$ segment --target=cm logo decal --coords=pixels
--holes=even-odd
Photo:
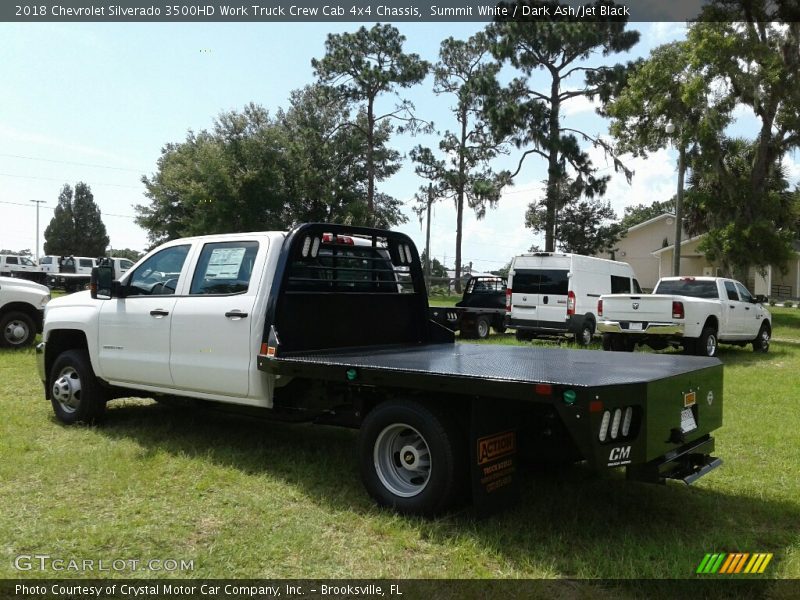
[[[630,458],[631,446],[626,446],[622,447],[618,447],[611,449],[608,461],[608,466],[617,466],[630,463],[631,462]]]
[[[514,431],[511,431],[478,439],[478,465],[484,464],[505,456],[515,453],[516,449],[516,436]]]

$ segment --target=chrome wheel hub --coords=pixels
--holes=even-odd
[[[23,342],[28,338],[30,333],[27,324],[19,320],[11,320],[6,326],[4,332],[4,336],[7,342],[11,344],[19,344]]]
[[[402,497],[412,497],[422,492],[430,479],[431,467],[430,450],[424,437],[415,429],[405,424],[391,424],[383,429],[376,439],[373,456],[376,473],[382,484],[395,495]]]
[[[52,396],[59,404],[64,412],[69,413],[75,412],[80,407],[81,387],[81,383],[80,378],[76,370],[72,367],[65,367],[61,371],[53,383],[52,392]]]

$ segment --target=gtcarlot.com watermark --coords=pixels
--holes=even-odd
[[[176,559],[144,559],[124,558],[102,559],[69,558],[55,557],[48,554],[25,554],[16,556],[13,562],[14,569],[24,572],[35,571],[60,573],[64,572],[85,572],[89,573],[102,572],[135,572],[139,571],[156,572],[181,572],[194,570],[194,560]]]

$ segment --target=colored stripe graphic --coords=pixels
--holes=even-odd
[[[773,557],[773,553],[708,553],[702,559],[696,570],[696,574],[757,574],[764,573],[767,566]]]

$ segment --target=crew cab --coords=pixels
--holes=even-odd
[[[597,329],[603,333],[603,349],[633,351],[637,344],[644,344],[658,350],[671,346],[681,346],[685,353],[706,356],[715,356],[719,342],[744,346],[751,343],[754,351],[768,352],[771,335],[771,315],[765,306],[766,298],[762,296],[754,297],[741,282],[732,279],[709,277],[667,277],[659,280],[651,295],[621,294],[603,295],[598,302],[598,315],[603,315]]]
[[[446,326],[454,331],[460,331],[462,338],[475,337],[482,339],[487,338],[492,328],[499,333],[504,333],[506,329],[505,325],[507,280],[503,277],[491,276],[473,276],[467,281],[462,298],[454,307],[445,307],[431,306],[430,311],[431,319]]]
[[[0,277],[0,347],[13,348],[22,348],[33,344],[37,333],[42,332],[44,307],[50,299],[50,292],[45,286],[23,279],[18,278]]]
[[[98,421],[113,398],[136,396],[165,400],[183,396],[210,408],[234,409],[272,419],[359,428],[358,459],[363,485],[378,504],[406,513],[430,515],[471,500],[480,514],[500,508],[516,496],[520,455],[563,461],[584,460],[601,471],[624,466],[630,478],[657,483],[671,477],[689,483],[718,466],[712,432],[722,425],[723,393],[721,364],[717,359],[645,354],[630,356],[568,349],[455,343],[454,332],[430,320],[427,293],[417,249],[409,237],[396,231],[309,223],[288,232],[239,233],[173,240],[151,251],[118,281],[107,264],[96,267],[91,290],[59,298],[48,303],[42,344],[37,345],[39,373],[57,419],[66,424]]]

